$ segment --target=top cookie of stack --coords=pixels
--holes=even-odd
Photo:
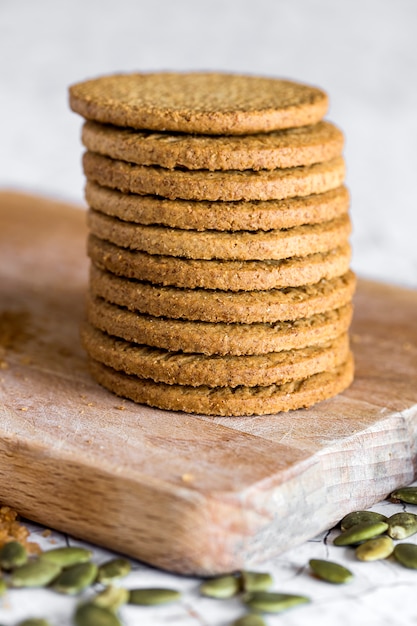
[[[70,87],[70,107],[85,118],[82,137],[85,147],[84,170],[87,177],[86,196],[89,206],[89,254],[92,260],[87,322],[82,331],[94,378],[113,391],[134,400],[167,409],[222,415],[262,414],[304,407],[337,394],[350,384],[354,372],[347,334],[355,279],[350,270],[348,195],[344,182],[343,135],[333,124],[322,120],[328,107],[327,96],[320,89],[288,81],[257,77],[209,73],[162,73],[106,76]]]

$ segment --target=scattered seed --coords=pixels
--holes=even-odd
[[[254,610],[269,613],[278,613],[299,605],[305,604],[310,602],[310,599],[304,596],[263,591],[259,591],[248,595],[244,600],[245,604],[250,608]]]
[[[151,606],[160,605],[172,602],[178,601],[181,596],[180,592],[172,589],[158,588],[145,588],[143,589],[131,589],[129,595],[129,603],[136,605]]]
[[[394,545],[392,539],[388,536],[383,536],[368,540],[357,547],[355,553],[358,559],[362,561],[372,561],[381,560],[389,557],[392,553],[394,549]]]
[[[239,579],[232,575],[224,575],[226,576],[221,576],[204,581],[200,586],[199,590],[201,595],[208,597],[220,599],[226,599],[234,596],[240,591]]]
[[[309,562],[310,567],[316,576],[325,581],[336,584],[343,584],[351,581],[353,578],[352,572],[340,564],[325,560],[317,559],[311,559]]]
[[[92,603],[87,603],[78,607],[74,616],[74,622],[76,626],[121,626],[121,623],[118,618],[113,612],[106,608],[98,606]]]
[[[366,522],[377,522],[381,521],[386,522],[388,517],[380,513],[371,511],[363,510],[358,510],[360,511],[355,511],[348,514],[341,520],[340,525],[343,532],[358,524]]]
[[[388,523],[381,521],[377,522],[364,522],[353,526],[336,537],[334,541],[334,545],[339,546],[344,546],[353,545],[382,534],[388,529]]]
[[[58,565],[62,568],[70,567],[76,564],[88,562],[92,557],[92,553],[90,550],[80,547],[62,547],[49,550],[42,553],[39,558],[44,561],[52,562]]]
[[[10,579],[11,586],[16,587],[43,587],[51,583],[61,572],[61,567],[55,563],[44,561],[37,559],[33,561],[30,561],[20,567],[13,570]]]
[[[399,501],[412,504],[417,504],[417,487],[404,487],[391,492],[390,499],[394,501]]]
[[[80,593],[95,581],[97,574],[97,565],[91,562],[87,562],[85,563],[78,563],[70,567],[63,570],[53,583],[53,589],[58,592],[73,595]]]
[[[405,512],[401,512],[393,515],[388,519],[388,528],[387,533],[391,538],[396,539],[404,539],[416,533],[417,533],[417,516],[411,513]]]
[[[99,566],[97,577],[98,582],[106,585],[116,580],[118,580],[126,576],[130,573],[131,569],[131,564],[128,560],[121,558],[116,558],[106,562]]]
[[[111,611],[116,612],[122,605],[126,604],[129,600],[129,590],[124,588],[120,587],[109,586],[101,592],[94,597],[91,601],[94,605],[111,610]]]
[[[27,552],[24,546],[20,542],[16,541],[10,541],[3,546],[0,550],[0,567],[5,570],[11,570],[17,567],[19,567],[27,562],[28,558]]]
[[[396,544],[393,552],[394,556],[400,564],[401,563],[405,567],[412,569],[417,569],[417,545],[409,543]]]
[[[273,580],[272,576],[268,573],[247,571],[243,570],[240,575],[241,579],[241,586],[242,590],[246,592],[263,591],[270,589],[273,584]]]
[[[231,626],[267,626],[265,621],[260,615],[254,614],[248,614],[241,617],[234,621]]]
[[[51,626],[49,621],[46,620],[42,618],[30,618],[22,621],[18,623],[18,626]]]

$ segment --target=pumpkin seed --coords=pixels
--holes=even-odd
[[[404,566],[413,569],[417,569],[417,545],[409,543],[402,543],[395,546],[393,553],[396,560]]]
[[[376,522],[364,522],[353,526],[336,537],[333,543],[337,546],[344,546],[353,545],[375,537],[385,532],[388,528],[388,523],[381,521]]]
[[[388,528],[387,533],[391,538],[396,539],[404,539],[416,533],[417,533],[417,516],[411,513],[405,512],[401,512],[393,515],[388,519]]]
[[[49,550],[42,553],[39,558],[43,561],[53,562],[63,568],[71,567],[76,564],[88,562],[92,557],[92,553],[90,550],[80,547],[62,547]]]
[[[309,562],[310,567],[316,576],[325,581],[336,584],[341,584],[349,582],[353,579],[353,575],[351,571],[339,564],[330,561],[318,559],[311,559]]]
[[[254,610],[269,613],[278,613],[299,605],[305,604],[310,602],[310,599],[305,596],[272,592],[264,591],[260,591],[249,594],[244,600],[245,604],[250,608]]]
[[[248,592],[261,591],[265,591],[269,589],[273,584],[273,578],[269,573],[246,571],[245,570],[240,572],[241,582],[241,586],[242,590]]]
[[[0,578],[0,598],[6,592],[7,588],[7,586],[5,580],[2,578]]]
[[[116,558],[106,562],[99,566],[97,577],[98,582],[104,584],[108,584],[113,581],[118,580],[126,576],[130,573],[131,569],[131,564],[128,560],[121,558]]]
[[[53,583],[53,589],[58,592],[72,595],[80,593],[95,581],[97,574],[97,565],[91,562],[87,562],[85,563],[78,563],[70,567],[63,570]]]
[[[94,597],[90,602],[96,605],[110,610],[116,612],[120,607],[128,602],[129,598],[129,592],[127,589],[120,587],[109,586],[101,592]]]
[[[76,626],[121,626],[121,623],[118,618],[113,612],[106,608],[98,606],[92,603],[87,603],[78,607],[74,616],[74,622]]]
[[[33,561],[29,561],[25,564],[13,570],[10,578],[11,586],[16,587],[43,587],[51,583],[61,572],[61,567],[55,563],[43,561],[40,558]]]
[[[144,588],[142,589],[131,589],[129,595],[129,603],[136,605],[151,606],[160,605],[172,602],[178,601],[181,596],[180,592],[172,589],[158,588]]]
[[[16,541],[10,541],[3,546],[0,551],[0,567],[5,570],[10,570],[20,566],[26,563],[28,559],[27,551],[22,544]]]
[[[348,514],[341,520],[340,525],[342,531],[345,531],[358,524],[366,522],[377,522],[381,521],[386,522],[387,518],[386,516],[377,512],[370,511],[364,510],[358,510],[360,511],[355,511]]]
[[[226,599],[235,596],[240,590],[239,580],[234,575],[224,575],[226,576],[221,576],[204,581],[200,586],[199,590],[201,595],[208,597],[220,599]]]
[[[394,501],[399,501],[412,504],[417,504],[417,487],[404,487],[391,492],[390,499]]]
[[[362,561],[372,561],[381,560],[389,557],[392,553],[394,549],[394,545],[392,539],[388,536],[383,536],[368,540],[357,547],[355,553],[358,559]]]
[[[29,618],[19,622],[18,626],[51,626],[49,621],[46,620],[42,618]]]
[[[231,626],[267,626],[265,621],[260,615],[254,614],[248,614],[239,618],[233,622]]]

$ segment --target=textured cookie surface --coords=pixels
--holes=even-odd
[[[226,171],[184,170],[179,169],[171,170],[154,166],[141,166],[110,158],[91,152],[86,152],[83,157],[84,172],[88,179],[104,186],[118,189],[126,193],[150,194],[172,199],[204,200],[215,201],[266,200],[278,200],[298,196],[305,196],[322,193],[342,185],[345,175],[345,165],[342,157],[338,157],[326,162],[292,168],[254,171],[248,170],[240,171],[234,170]]]
[[[323,122],[310,126],[273,132],[267,134],[236,136],[213,136],[141,132],[131,129],[110,126],[88,121],[83,125],[82,138],[84,146],[90,151],[116,159],[142,165],[157,165],[171,169],[181,167],[193,170],[254,170],[296,167],[330,160],[341,155],[343,147],[343,133],[330,122]]]
[[[317,374],[302,380],[289,382],[282,385],[276,385],[249,387],[242,386],[234,388],[227,387],[217,388],[210,388],[206,386],[196,387],[160,383],[119,372],[92,359],[89,363],[91,374],[101,385],[120,396],[126,397],[136,402],[164,409],[209,415],[231,416],[278,413],[300,408],[305,408],[336,395],[347,388],[353,380],[353,358],[351,354],[345,363],[329,371]]]
[[[162,130],[209,134],[239,134],[264,132],[313,124],[323,118],[327,110],[328,102],[326,94],[317,88],[290,81],[263,77],[216,73],[141,73],[104,76],[75,84],[70,87],[70,105],[73,110],[88,119],[111,124],[139,129]]]
[[[117,190],[101,186],[88,180],[85,191],[86,202],[94,209],[108,215],[124,220],[146,225],[158,224],[175,228],[198,230],[224,230],[233,231],[242,230],[251,231],[290,228],[307,224],[314,224],[335,219],[346,213],[349,207],[349,195],[346,188],[342,186],[324,193],[281,200],[242,202],[222,202],[171,200],[149,195],[125,194]]]
[[[216,323],[173,319],[146,315],[123,308],[99,298],[90,295],[87,302],[87,318],[92,325],[107,333],[132,342],[165,349],[165,350],[207,354],[231,354],[237,356],[248,354],[262,354],[303,348],[320,344],[333,340],[348,330],[352,315],[352,306],[348,304],[338,309],[315,315],[309,318],[288,322],[278,322],[267,324]]]
[[[236,356],[232,355],[213,356],[191,353],[174,352],[129,342],[102,332],[86,322],[82,329],[82,338],[85,349],[93,359],[117,370],[143,378],[170,384],[189,385],[193,387],[204,385],[211,387],[264,386],[272,384],[282,384],[289,381],[308,377],[314,374],[334,368],[346,360],[349,347],[348,334],[321,345],[295,350],[268,353],[261,355]]]
[[[244,291],[238,292],[198,289],[183,289],[159,286],[120,277],[92,266],[90,277],[90,287],[91,293],[108,301],[135,311],[154,316],[213,322],[236,322],[250,324],[256,322],[269,323],[284,320],[295,320],[336,309],[349,303],[353,295],[356,283],[354,274],[349,270],[345,275],[331,280],[322,280],[314,285],[264,291]]]
[[[164,255],[197,259],[248,260],[278,260],[296,256],[304,256],[321,252],[327,252],[346,243],[351,230],[349,217],[345,215],[332,221],[314,225],[307,225],[281,230],[250,232],[199,231],[176,229],[160,226],[146,226],[124,221],[90,210],[88,216],[89,231],[97,237],[124,248],[146,252],[153,255]]]
[[[241,261],[189,259],[171,256],[150,255],[144,252],[125,249],[91,235],[88,241],[88,254],[96,265],[117,275],[163,285],[170,285],[186,288],[199,288],[237,291],[244,290],[262,290],[276,288],[300,286],[316,283],[324,278],[328,279],[344,274],[348,269],[351,255],[349,244],[324,253],[320,253],[280,260],[258,261]]]

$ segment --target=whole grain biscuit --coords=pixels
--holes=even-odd
[[[102,332],[85,322],[82,329],[82,339],[84,347],[90,357],[114,369],[143,378],[168,384],[189,385],[193,387],[204,385],[211,387],[264,386],[272,384],[282,384],[289,381],[308,377],[333,368],[346,361],[349,349],[348,335],[344,334],[331,342],[312,347],[295,350],[268,353],[261,355],[253,355],[235,356],[231,355],[213,356],[192,353],[174,352],[129,342]]]
[[[277,260],[293,257],[301,257],[321,252],[325,253],[346,243],[351,231],[350,219],[347,214],[329,222],[312,225],[307,225],[281,230],[251,232],[199,231],[177,229],[161,226],[146,226],[124,221],[90,210],[88,214],[88,223],[91,233],[97,237],[121,247],[144,252],[149,254],[182,257],[191,259],[252,260]]]
[[[138,129],[210,134],[238,134],[268,132],[276,130],[314,124],[324,117],[328,106],[328,98],[322,90],[295,82],[265,77],[220,73],[184,73],[162,72],[148,73],[120,74],[100,77],[71,85],[69,92],[71,109],[87,119]]]
[[[185,353],[199,353],[208,355],[221,354],[239,355],[260,354],[310,347],[333,340],[348,330],[352,316],[352,307],[350,303],[338,309],[321,313],[300,320],[249,324],[235,323],[190,321],[145,315],[111,303],[99,297],[94,297],[90,294],[87,300],[87,318],[91,325],[111,335],[139,344],[143,344],[171,351],[181,351]]]
[[[244,230],[249,231],[281,229],[310,224],[319,223],[335,219],[347,213],[349,206],[349,195],[346,187],[342,186],[324,193],[281,200],[259,201],[213,202],[205,201],[171,200],[154,196],[125,193],[87,181],[85,192],[86,200],[90,207],[105,214],[124,220],[146,225],[158,224],[175,228],[198,230],[220,230],[233,231]]]
[[[330,160],[341,155],[344,140],[342,132],[332,124],[324,121],[310,126],[254,135],[233,136],[221,135],[211,136],[180,133],[176,134],[156,133],[105,125],[87,120],[82,129],[82,141],[87,150],[116,159],[142,165],[156,165],[171,169],[181,167],[191,170],[255,170],[297,167]]]
[[[328,252],[280,260],[254,261],[194,260],[171,256],[153,255],[144,252],[129,250],[100,239],[90,234],[88,241],[88,253],[93,262],[98,266],[120,276],[136,279],[162,285],[170,285],[178,287],[228,290],[232,291],[249,290],[265,290],[277,288],[301,286],[316,283],[324,278],[329,279],[343,274],[348,270],[351,256],[349,244]]]
[[[297,320],[339,308],[347,304],[351,301],[356,285],[355,275],[349,270],[345,275],[329,280],[324,279],[316,284],[263,291],[246,291],[234,292],[221,290],[187,289],[158,286],[117,276],[92,265],[90,276],[90,290],[92,294],[120,306],[152,316],[212,322],[235,322],[247,324]]]
[[[320,401],[333,397],[347,388],[353,380],[353,358],[351,354],[345,363],[331,370],[317,374],[302,380],[296,380],[280,385],[249,387],[232,387],[210,388],[206,386],[194,387],[183,385],[169,385],[119,372],[92,359],[89,360],[90,371],[95,380],[112,392],[140,403],[163,409],[209,415],[236,416],[270,414],[308,407]]]
[[[234,170],[209,172],[205,170],[187,170],[177,169],[171,170],[154,166],[141,166],[110,158],[91,152],[86,152],[83,157],[84,172],[88,179],[104,186],[118,189],[126,193],[150,194],[172,199],[205,200],[213,201],[268,200],[278,200],[298,196],[306,196],[325,192],[338,187],[343,183],[345,176],[345,165],[342,157],[337,157],[329,161],[306,166],[291,168],[255,171],[248,170],[240,171]]]

